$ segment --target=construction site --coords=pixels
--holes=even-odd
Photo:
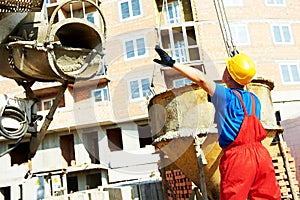
[[[200,70],[209,79],[222,84],[222,74],[226,65],[225,57],[230,57],[233,51],[244,52],[251,56],[257,66],[257,74],[245,89],[254,93],[261,102],[261,122],[268,135],[262,142],[271,155],[277,181],[279,185],[282,200],[299,200],[300,164],[300,52],[300,2],[293,0],[95,0],[0,0],[0,161],[0,200],[197,200],[220,200],[220,178],[219,165],[223,152],[218,142],[218,133],[215,120],[215,109],[208,94],[196,84],[171,68],[158,65],[152,61],[157,57],[154,48],[158,44],[169,53],[175,60]]]

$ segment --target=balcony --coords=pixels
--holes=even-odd
[[[92,95],[91,96],[91,91],[100,87],[106,86],[109,78],[105,75],[100,75],[88,81],[76,82],[70,86],[65,92],[63,99],[61,101],[60,106],[56,111],[54,115],[53,119],[48,130],[57,130],[73,128],[80,127],[84,126],[103,125],[114,123],[115,119],[111,101],[102,101],[96,102]],[[45,118],[49,111],[49,109],[52,104],[49,100],[54,99],[60,87],[56,84],[49,85],[41,84],[43,85],[34,87],[34,92],[37,97],[40,98],[41,105],[38,106],[40,111],[39,110],[38,114],[43,116],[45,120]],[[41,127],[44,120],[43,120],[38,122],[38,127]],[[43,105],[47,102],[47,106]]]
[[[73,128],[78,128],[87,126],[98,125],[104,125],[114,123],[114,118],[112,106],[111,102],[105,102],[93,103],[91,99],[87,99],[87,100],[75,103],[73,107],[58,108],[56,112],[48,130],[59,130]],[[45,118],[49,111],[41,111],[37,113]],[[42,127],[43,120],[38,122],[38,127]]]

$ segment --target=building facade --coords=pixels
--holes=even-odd
[[[104,63],[98,74],[90,80],[83,81],[79,80],[68,87],[44,139],[32,161],[31,166],[34,177],[27,181],[23,178],[28,170],[27,158],[30,136],[25,137],[22,142],[14,151],[1,157],[0,188],[0,199],[36,199],[90,189],[130,180],[146,179],[155,176],[159,177],[158,166],[159,155],[152,145],[152,134],[149,122],[147,103],[152,96],[173,88],[192,83],[173,70],[156,65],[152,60],[157,57],[153,47],[157,44],[170,53],[176,61],[185,63],[203,71],[209,79],[220,80],[225,66],[226,51],[213,1],[205,0],[105,0],[99,1],[94,2],[100,7],[105,22]],[[282,124],[292,118],[297,126],[300,103],[300,38],[296,36],[300,35],[300,2],[291,0],[223,0],[234,43],[239,51],[248,54],[257,65],[257,76],[273,81],[275,85],[272,96],[275,111],[280,111]],[[99,26],[101,15],[88,1],[63,5],[54,19],[56,22],[68,18],[84,18],[95,27]],[[32,88],[39,100],[38,109],[40,115],[46,116],[59,89],[60,83],[48,83],[36,82]],[[0,82],[1,93],[11,96],[24,96],[24,90],[12,80],[5,79]],[[46,0],[45,10],[35,15],[42,15],[49,20],[54,12],[65,1]],[[291,146],[291,151],[295,157],[296,163],[300,163],[297,156],[300,144],[294,141]],[[5,151],[14,143],[1,138],[0,150]],[[291,127],[286,125],[286,139],[289,146]],[[80,40],[80,34],[76,34],[74,41]],[[41,127],[43,120],[38,123]]]

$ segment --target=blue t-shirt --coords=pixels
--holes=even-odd
[[[244,118],[244,113],[242,105],[238,97],[234,92],[233,89],[231,89],[219,84],[216,84],[215,92],[211,99],[216,111],[215,114],[215,120],[217,124],[219,139],[219,143],[222,148],[226,147],[232,143],[236,137],[239,131]],[[250,92],[240,89],[234,89],[240,93],[245,105],[248,115],[251,115],[252,107],[252,101],[251,97]],[[256,104],[256,116],[260,119],[261,104],[257,96],[252,93],[254,95]]]

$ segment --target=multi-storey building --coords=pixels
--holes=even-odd
[[[152,135],[148,120],[147,103],[151,96],[172,88],[179,87],[191,82],[172,69],[162,68],[151,61],[156,57],[154,46],[158,44],[168,51],[176,61],[186,63],[203,71],[209,79],[219,80],[225,67],[226,51],[213,1],[205,0],[156,0],[152,1],[138,0],[95,0],[99,4],[105,21],[106,32],[103,44],[105,51],[103,70],[90,80],[76,82],[68,87],[45,137],[32,161],[32,172],[35,177],[25,182],[23,178],[29,169],[26,164],[29,145],[29,137],[25,138],[15,150],[1,158],[0,194],[7,199],[25,199],[26,194],[33,194],[32,198],[37,198],[41,189],[44,196],[74,192],[118,182],[146,178],[158,173],[158,155],[152,144]],[[257,76],[274,81],[275,85],[272,95],[275,110],[280,111],[282,122],[299,116],[300,80],[300,41],[297,36],[300,32],[300,2],[291,0],[224,0],[225,7],[234,42],[240,52],[247,53],[257,64]],[[55,19],[57,21],[72,17],[84,18],[95,25],[99,25],[101,17],[96,9],[87,3],[75,2],[62,7]],[[35,83],[32,88],[35,94],[40,100],[38,106],[39,114],[46,116],[59,88],[59,83]],[[0,84],[1,92],[13,96],[22,96],[23,90],[12,81],[5,79]],[[53,12],[63,1],[46,0],[46,17],[50,18]],[[1,139],[1,148],[4,152],[13,142]],[[297,140],[288,140],[287,134],[287,142],[292,141],[290,146],[293,151],[299,150]],[[81,38],[72,38],[75,42]]]

